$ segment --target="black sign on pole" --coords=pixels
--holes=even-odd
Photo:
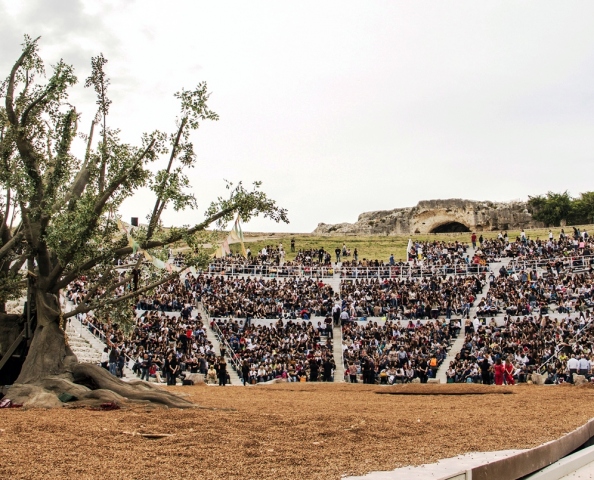
[[[138,227],[138,217],[131,217],[131,226]]]

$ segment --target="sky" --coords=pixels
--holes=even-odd
[[[82,87],[90,71],[90,58],[102,52],[109,61],[111,107],[107,125],[121,129],[122,140],[138,145],[141,133],[156,130],[174,132],[178,105],[172,93],[206,81],[212,94],[208,105],[221,116],[218,122],[204,123],[192,137],[199,165],[189,173],[200,209],[188,213],[164,212],[165,225],[197,224],[211,200],[225,193],[224,179],[248,184],[261,179],[264,191],[289,211],[289,226],[258,218],[243,226],[245,231],[312,232],[319,223],[355,222],[361,212],[412,206],[421,200],[455,198],[498,201],[525,200],[531,195],[568,190],[573,195],[592,190],[591,174],[594,155],[594,2],[506,1],[299,1],[207,1],[0,0],[0,70],[5,77],[20,52],[23,35],[42,36],[40,53],[49,65],[62,58],[75,67],[79,81],[70,98],[82,114],[81,129],[86,131],[95,112],[93,92]],[[121,206],[122,217],[146,217],[155,200],[144,190]]]

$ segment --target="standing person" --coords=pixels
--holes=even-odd
[[[578,374],[587,377],[589,376],[590,368],[590,362],[586,357],[586,356],[582,354],[578,362],[579,364]]]
[[[420,362],[417,370],[419,378],[421,383],[427,383],[428,377],[428,366],[427,362],[425,358],[423,358]]]
[[[491,366],[489,362],[489,355],[487,354],[486,353],[480,365],[482,379],[482,383],[486,385],[490,385],[491,383]]]
[[[309,367],[310,367],[310,376],[309,381],[312,382],[318,382],[319,366],[315,359],[311,359]]]
[[[179,363],[176,356],[171,352],[168,358],[169,362],[168,368],[169,366],[169,381],[168,385],[175,386],[179,372],[180,366],[179,368]]]
[[[509,358],[508,358],[505,363],[504,376],[505,374],[505,381],[507,385],[514,385],[515,383],[513,376],[514,368],[513,364]]]
[[[336,263],[339,263],[340,261],[341,250],[340,247],[336,247],[335,251],[336,259]]]
[[[117,375],[120,379],[124,377],[124,368],[126,361],[123,349],[119,351],[117,367]]]
[[[334,326],[340,326],[341,310],[342,310],[340,304],[339,305],[338,303],[334,305],[332,312],[332,314]]]
[[[225,386],[227,382],[227,373],[226,368],[227,366],[224,357],[221,356],[219,361],[218,366],[217,372],[219,380],[219,386]]]
[[[471,236],[471,242],[474,250],[475,248],[476,250],[476,246],[477,236],[475,232],[473,232]]]
[[[327,315],[324,321],[326,334],[329,339],[333,339],[333,326],[332,328],[333,320],[331,316]]]
[[[109,365],[109,351],[107,347],[105,347],[102,353],[100,361],[101,367],[107,370],[109,370],[108,363]]]
[[[569,376],[568,380],[571,384],[572,383],[574,382],[573,378],[573,374],[577,374],[579,367],[579,363],[578,359],[576,359],[574,354],[572,354],[570,359],[567,362],[567,367],[569,371]]]
[[[356,247],[353,252],[353,257],[355,262],[359,261],[358,260],[358,251]]]
[[[149,380],[149,371],[151,364],[148,353],[144,353],[143,358],[141,362],[140,368],[141,370],[141,380],[145,380],[145,376],[147,383]]]
[[[495,363],[494,368],[494,376],[495,384],[500,386],[503,385],[504,373],[504,366],[503,366],[501,358],[498,358]]]
[[[333,363],[330,358],[326,357],[326,358],[323,363],[323,380],[326,382],[331,382],[332,380],[332,372],[334,368],[335,365]]]
[[[292,254],[293,253],[295,252],[295,239],[293,238],[291,238],[290,246]]]
[[[352,362],[350,363],[349,364],[348,371],[349,375],[350,383],[358,383],[357,380],[357,369],[356,365]]]
[[[249,374],[250,368],[247,360],[244,360],[242,364],[241,370],[242,376],[242,380],[244,387],[249,381]]]
[[[117,364],[119,356],[115,346],[112,346],[111,350],[109,353],[109,370],[112,375],[116,376],[117,374]]]

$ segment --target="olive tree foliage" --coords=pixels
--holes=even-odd
[[[1,103],[0,116],[0,313],[5,300],[24,294],[24,270],[32,279],[39,322],[56,321],[83,311],[108,309],[111,315],[118,311],[116,304],[123,304],[122,312],[128,312],[131,299],[175,277],[177,273],[156,269],[141,256],[133,265],[144,270],[138,290],[116,297],[114,293],[118,287],[131,284],[131,274],[120,275],[113,264],[139,249],[158,256],[163,247],[182,241],[193,247],[186,257],[187,264],[203,266],[209,257],[201,247],[209,230],[224,227],[238,212],[244,222],[259,214],[278,222],[287,222],[287,212],[261,190],[259,181],[248,189],[241,183],[234,185],[228,182],[226,194],[213,201],[197,224],[176,228],[163,228],[161,216],[168,207],[178,210],[197,209],[197,201],[189,190],[190,182],[187,172],[197,165],[191,136],[205,120],[216,121],[219,116],[208,107],[209,94],[206,83],[174,94],[181,107],[172,133],[156,131],[143,134],[135,146],[121,142],[118,130],[109,126],[110,105],[109,92],[110,83],[106,73],[107,60],[102,55],[92,58],[92,72],[83,85],[95,91],[97,98],[97,110],[86,134],[81,131],[80,113],[69,102],[68,93],[78,83],[73,68],[61,60],[48,71],[38,53],[38,41],[26,36],[22,52],[0,88]],[[154,206],[147,213],[147,226],[133,229],[130,237],[118,227],[117,212],[122,202],[143,187],[149,187],[155,198]],[[40,307],[44,295],[54,296],[82,275],[92,280],[87,297],[75,310],[44,319]],[[86,151],[80,159],[71,152],[75,139],[86,141]]]

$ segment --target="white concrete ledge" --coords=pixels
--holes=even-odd
[[[531,475],[527,476],[525,480],[558,480],[590,463],[594,462],[594,445],[581,450],[575,453],[563,458],[540,471]]]

